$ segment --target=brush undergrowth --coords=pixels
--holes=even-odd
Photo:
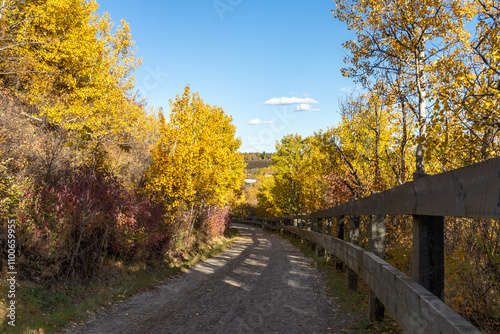
[[[238,237],[237,229],[231,228],[224,238],[218,238],[208,243],[197,242],[189,248],[177,249],[175,255],[165,260],[160,260],[141,262],[108,261],[101,274],[89,283],[74,281],[69,284],[56,284],[50,287],[45,286],[31,282],[20,282],[16,296],[17,312],[16,327],[8,326],[5,321],[5,314],[2,314],[3,323],[0,328],[1,333],[46,333],[59,332],[64,327],[69,325],[82,324],[88,314],[115,303],[120,303],[126,298],[156,286],[166,279],[174,276],[198,263],[216,255],[230,246]],[[5,296],[6,287],[3,279],[0,288],[2,297]],[[1,299],[0,312],[5,312],[5,299]]]

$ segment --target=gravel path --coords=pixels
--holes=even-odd
[[[132,297],[123,303],[114,305],[83,326],[71,329],[66,333],[177,333],[181,334],[202,333],[232,334],[237,333],[329,333],[350,332],[344,328],[352,324],[337,314],[338,306],[327,296],[321,275],[299,251],[290,244],[287,240],[250,226],[234,224],[240,231],[241,238],[229,249],[189,270],[175,278],[167,280],[160,287]]]

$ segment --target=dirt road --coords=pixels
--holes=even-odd
[[[331,302],[327,295],[319,272],[310,265],[310,260],[306,259],[286,240],[253,227],[235,224],[240,231],[241,237],[230,249],[196,266],[178,277],[168,280],[158,288],[133,297],[123,303],[112,306],[102,314],[97,315],[97,319],[81,327],[73,329],[67,333],[177,333],[181,334],[202,333],[232,334],[237,333],[339,333],[351,324],[336,313],[338,306]]]

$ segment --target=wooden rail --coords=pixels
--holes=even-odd
[[[308,241],[313,245],[326,250],[348,266],[348,285],[353,286],[358,276],[364,280],[370,289],[370,319],[379,318],[383,310],[382,304],[407,333],[480,333],[478,329],[444,304],[444,237],[443,232],[444,216],[465,217],[500,218],[500,157],[483,162],[437,175],[421,177],[405,184],[368,197],[356,200],[331,208],[306,214],[275,218],[245,217],[236,221],[257,225],[276,230],[286,231]],[[413,215],[413,279],[403,273],[384,261],[385,249],[385,223],[386,215]],[[359,219],[361,215],[370,216],[370,252],[359,247]],[[343,240],[343,226],[345,219],[349,219],[349,243]],[[331,236],[333,224],[337,225],[336,236]]]

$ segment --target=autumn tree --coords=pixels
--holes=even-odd
[[[304,206],[307,213],[319,210],[332,206],[327,194],[328,190],[328,184],[325,180],[325,176],[332,172],[332,167],[329,158],[323,147],[323,140],[322,131],[318,131],[311,136],[306,137],[304,142],[305,146],[305,153],[303,157],[299,175],[301,187],[300,199]]]
[[[120,142],[128,140],[134,126],[143,121],[144,111],[133,99],[133,86],[134,80],[132,73],[140,63],[140,59],[135,58],[129,25],[123,20],[112,34],[113,24],[107,14],[99,16],[95,13],[98,7],[97,2],[81,0],[57,1],[44,0],[35,2],[5,1],[1,21],[3,44],[0,60],[1,76],[4,84],[12,86],[25,103],[34,107],[32,111],[25,113],[31,119],[58,125],[68,130],[80,131],[95,139]]]
[[[95,1],[72,0],[66,1],[43,0],[37,1],[18,1],[6,0],[0,3],[0,101],[2,105],[0,139],[1,193],[12,198],[0,201],[1,215],[11,214],[16,216],[16,229],[20,248],[27,250],[26,255],[20,262],[28,277],[54,282],[76,275],[87,278],[97,274],[97,269],[110,257],[124,259],[161,256],[170,239],[168,232],[161,224],[163,210],[137,191],[140,186],[144,164],[148,163],[150,142],[156,139],[157,120],[146,113],[144,102],[134,96],[132,71],[141,63],[135,58],[130,30],[126,22],[114,28],[108,14],[98,15]],[[5,239],[0,238],[2,246]]]
[[[468,33],[464,27],[464,21],[470,20],[474,12],[468,1],[445,0],[417,2],[406,0],[385,1],[373,0],[336,0],[337,7],[334,13],[337,18],[347,24],[348,28],[356,31],[356,39],[342,44],[352,54],[344,60],[351,66],[342,70],[343,75],[353,77],[361,84],[368,85],[371,77],[378,73],[395,72],[411,90],[413,98],[408,100],[408,106],[417,118],[419,142],[416,151],[416,171],[424,172],[424,152],[422,143],[426,135],[427,113],[427,104],[430,85],[435,84],[429,81],[429,73],[434,72],[434,62],[439,55],[449,52],[463,41],[468,39]]]
[[[436,153],[445,169],[455,168],[487,159],[500,153],[498,137],[500,118],[499,102],[500,98],[500,76],[498,51],[500,47],[498,40],[498,34],[500,27],[500,9],[494,1],[477,0],[476,5],[478,15],[475,36],[469,43],[467,48],[456,50],[457,57],[444,56],[440,59],[437,76],[442,82],[433,93],[436,101],[431,133],[432,139]]]
[[[324,155],[320,149],[319,143],[314,136],[304,138],[298,134],[284,136],[276,145],[276,153],[272,156],[273,164],[271,168],[272,174],[261,176],[258,196],[258,212],[268,216],[276,216],[311,212],[327,206],[324,197],[325,188],[322,179],[324,163]]]
[[[229,204],[234,197],[240,190],[243,183],[243,156],[237,150],[241,144],[240,139],[235,137],[235,127],[232,123],[232,118],[226,114],[222,108],[206,104],[200,97],[198,93],[191,94],[188,85],[181,96],[177,95],[175,101],[170,101],[171,110],[169,122],[166,121],[162,113],[159,114],[160,130],[161,137],[153,150],[151,166],[146,174],[147,180],[146,189],[158,203],[163,203],[170,216],[165,218],[171,222],[176,212],[180,211],[189,211],[191,219],[187,230],[191,231],[200,212],[206,206],[224,207]]]
[[[328,129],[321,135],[321,147],[328,158],[330,166],[327,176],[328,188],[338,193],[338,199],[332,199],[335,204],[346,202],[352,198],[359,198],[367,195],[372,191],[381,191],[394,184],[394,180],[398,175],[398,165],[394,155],[397,148],[397,134],[399,129],[396,124],[391,124],[390,114],[388,110],[391,106],[384,102],[383,95],[374,92],[358,95],[353,94],[344,98],[339,101],[339,112],[341,116],[341,121],[338,125]]]
[[[276,145],[276,152],[273,158],[273,162],[275,174],[273,176],[275,181],[274,196],[278,208],[285,214],[294,214],[303,213],[304,209],[304,205],[300,200],[301,185],[299,175],[302,163],[305,153],[305,148],[304,139],[299,135],[287,135],[280,140]]]
[[[269,177],[265,177],[261,180],[258,191],[257,198],[258,203],[257,207],[256,212],[259,216],[266,217],[278,217],[282,216],[286,214],[279,206],[275,196],[277,192],[276,183],[274,176],[270,175]]]

